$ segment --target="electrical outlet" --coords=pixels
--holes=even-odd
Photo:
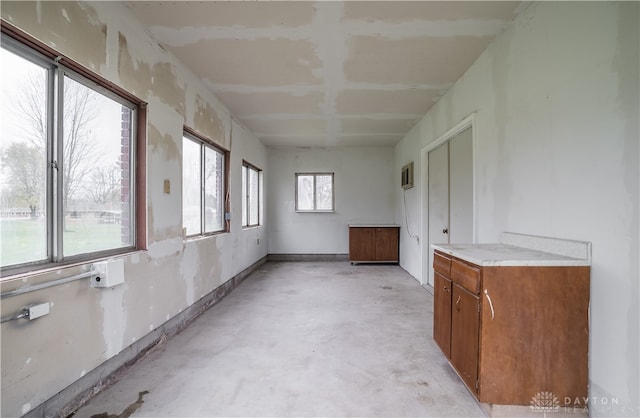
[[[30,306],[24,309],[28,314],[28,319],[33,320],[42,316],[48,315],[50,312],[50,304],[51,303],[48,302]]]
[[[91,287],[102,288],[112,287],[124,283],[124,264],[122,259],[116,259],[93,263],[93,267],[97,273],[94,277],[91,278]]]

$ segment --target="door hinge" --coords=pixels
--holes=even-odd
[[[476,380],[475,385],[475,389],[478,390],[479,388],[479,380]]]

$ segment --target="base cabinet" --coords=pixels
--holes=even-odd
[[[558,400],[569,399],[580,402],[588,397],[588,352],[589,266],[479,266],[437,251],[434,255],[434,339],[470,391],[483,403],[502,405],[531,405],[532,398],[542,392],[551,392]]]
[[[451,363],[467,386],[472,392],[477,394],[479,384],[478,379],[478,362],[479,356],[478,343],[479,321],[480,317],[479,308],[479,297],[469,292],[457,284],[454,284],[452,293],[453,303],[451,314],[451,346],[450,357]]]
[[[357,262],[399,262],[399,227],[395,226],[349,226],[349,259],[352,263]]]
[[[434,277],[434,322],[433,326],[434,332],[434,339],[447,358],[451,358],[451,302],[452,298],[451,281],[436,271]]]

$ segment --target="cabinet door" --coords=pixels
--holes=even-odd
[[[451,319],[451,362],[471,391],[477,394],[478,362],[479,322],[480,318],[479,307],[479,298],[456,284],[453,283]]]
[[[449,358],[451,357],[451,308],[452,296],[451,281],[436,271],[434,277],[434,312],[433,335],[434,339],[445,355]]]
[[[398,228],[376,228],[375,249],[375,261],[398,261],[398,245],[399,233]]]
[[[375,228],[357,227],[351,227],[349,230],[349,257],[350,261],[374,261],[376,253],[376,238],[375,240],[376,233]]]

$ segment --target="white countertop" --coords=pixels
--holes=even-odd
[[[590,259],[575,258],[562,255],[505,244],[433,244],[431,248],[464,260],[477,265],[486,266],[590,266]]]
[[[367,227],[371,227],[390,228],[400,228],[400,225],[390,224],[349,224],[348,227],[352,228]]]

